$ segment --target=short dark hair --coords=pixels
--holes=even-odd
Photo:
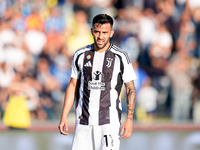
[[[113,22],[114,22],[112,17],[106,14],[99,14],[97,15],[93,18],[92,25],[94,28],[94,24],[96,23],[103,24],[108,23],[112,26],[111,27],[113,26]]]

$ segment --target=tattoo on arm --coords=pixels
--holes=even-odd
[[[125,83],[125,84],[127,96],[127,119],[133,120],[133,116],[135,107],[136,97],[136,92],[134,84],[134,81],[129,81],[131,82]]]

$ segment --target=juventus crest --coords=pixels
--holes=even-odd
[[[107,68],[111,67],[112,61],[114,59],[110,58],[106,58],[107,62],[108,62],[106,66],[107,66]]]

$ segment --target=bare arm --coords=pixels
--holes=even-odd
[[[121,134],[125,133],[124,134],[122,137],[124,139],[130,137],[132,133],[132,128],[133,116],[135,107],[136,97],[136,92],[134,84],[134,81],[132,81],[125,83],[125,84],[127,96],[127,118],[125,123],[124,124],[121,129]]]
[[[136,97],[136,92],[134,84],[134,81],[129,81],[131,82],[125,83],[127,96],[127,119],[133,120],[133,116],[135,107]]]
[[[77,86],[78,80],[73,78],[71,78],[70,82],[66,91],[64,105],[62,114],[60,123],[58,127],[60,131],[61,134],[68,135],[68,125],[67,116],[73,104],[75,97]]]

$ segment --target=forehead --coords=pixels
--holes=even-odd
[[[101,24],[99,23],[95,23],[93,27],[95,30],[111,30],[111,25],[109,23]]]

